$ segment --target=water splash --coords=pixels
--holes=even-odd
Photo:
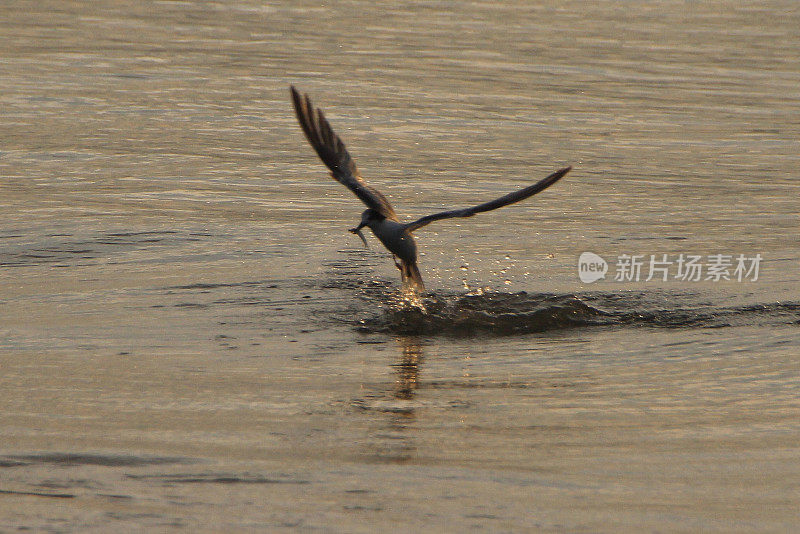
[[[412,335],[465,335],[487,332],[497,335],[509,335],[604,323],[605,312],[588,305],[575,296],[532,296],[525,293],[501,293],[481,291],[458,296],[428,295],[420,306],[390,305],[385,307],[381,315],[359,321],[358,328],[365,332],[379,332]]]

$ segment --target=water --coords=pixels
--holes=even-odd
[[[791,531],[797,520],[800,311],[797,201],[800,127],[800,16],[792,3],[599,3],[419,3],[400,6],[178,2],[73,4],[44,2],[2,7],[0,51],[0,315],[0,528],[59,531],[150,530],[278,530],[375,531],[391,523],[397,530],[602,531]],[[310,93],[344,139],[364,175],[408,218],[497,197],[570,164],[575,169],[554,187],[521,204],[466,220],[442,221],[419,231],[420,267],[430,292],[415,306],[403,302],[396,268],[373,237],[368,251],[346,229],[356,225],[363,206],[330,178],[301,135],[287,94],[290,82]],[[577,257],[589,250],[614,263],[619,255],[762,254],[757,281],[602,281],[585,285],[577,278]]]

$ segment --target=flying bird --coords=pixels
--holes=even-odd
[[[570,171],[571,167],[561,169],[534,184],[491,201],[468,208],[441,212],[426,216],[411,222],[401,222],[386,197],[365,182],[341,139],[333,131],[322,110],[314,108],[307,94],[301,95],[294,86],[290,86],[291,96],[299,123],[308,140],[322,161],[330,170],[333,178],[347,187],[367,206],[358,225],[349,231],[359,236],[366,246],[367,242],[361,230],[365,226],[370,228],[373,233],[392,254],[395,264],[400,271],[404,287],[423,292],[424,284],[417,263],[417,247],[412,233],[436,220],[460,217],[470,217],[478,213],[494,210],[523,200],[549,187]]]

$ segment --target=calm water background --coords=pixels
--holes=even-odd
[[[422,2],[378,7],[369,2],[265,4],[254,2],[105,2],[10,2],[0,5],[0,477],[0,529],[29,528],[54,531],[273,530],[373,531],[389,524],[398,530],[781,532],[797,528],[800,480],[798,169],[800,165],[800,15],[795,2],[501,3]],[[572,174],[529,202],[463,221],[438,223],[418,232],[428,314],[403,308],[397,299],[398,273],[373,237],[368,251],[348,232],[364,207],[329,176],[301,135],[287,97],[290,82],[312,95],[344,139],[364,175],[409,218],[498,196],[572,164]],[[620,254],[760,254],[765,258],[756,282],[599,282],[585,286],[577,278],[577,257],[586,250],[613,260]]]

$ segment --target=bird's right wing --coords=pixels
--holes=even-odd
[[[461,217],[470,217],[478,213],[494,210],[525,199],[547,188],[556,182],[572,169],[570,167],[566,167],[548,176],[537,183],[499,198],[473,207],[457,210],[447,211],[434,214],[423,217],[413,222],[406,224],[406,230],[412,232],[434,221],[442,219]]]
[[[326,166],[330,169],[332,177],[350,189],[366,205],[392,220],[397,220],[396,215],[387,198],[375,189],[367,185],[361,177],[354,162],[347,151],[343,142],[333,131],[321,110],[314,108],[307,94],[301,96],[294,86],[290,86],[291,95],[298,120],[308,140]]]

